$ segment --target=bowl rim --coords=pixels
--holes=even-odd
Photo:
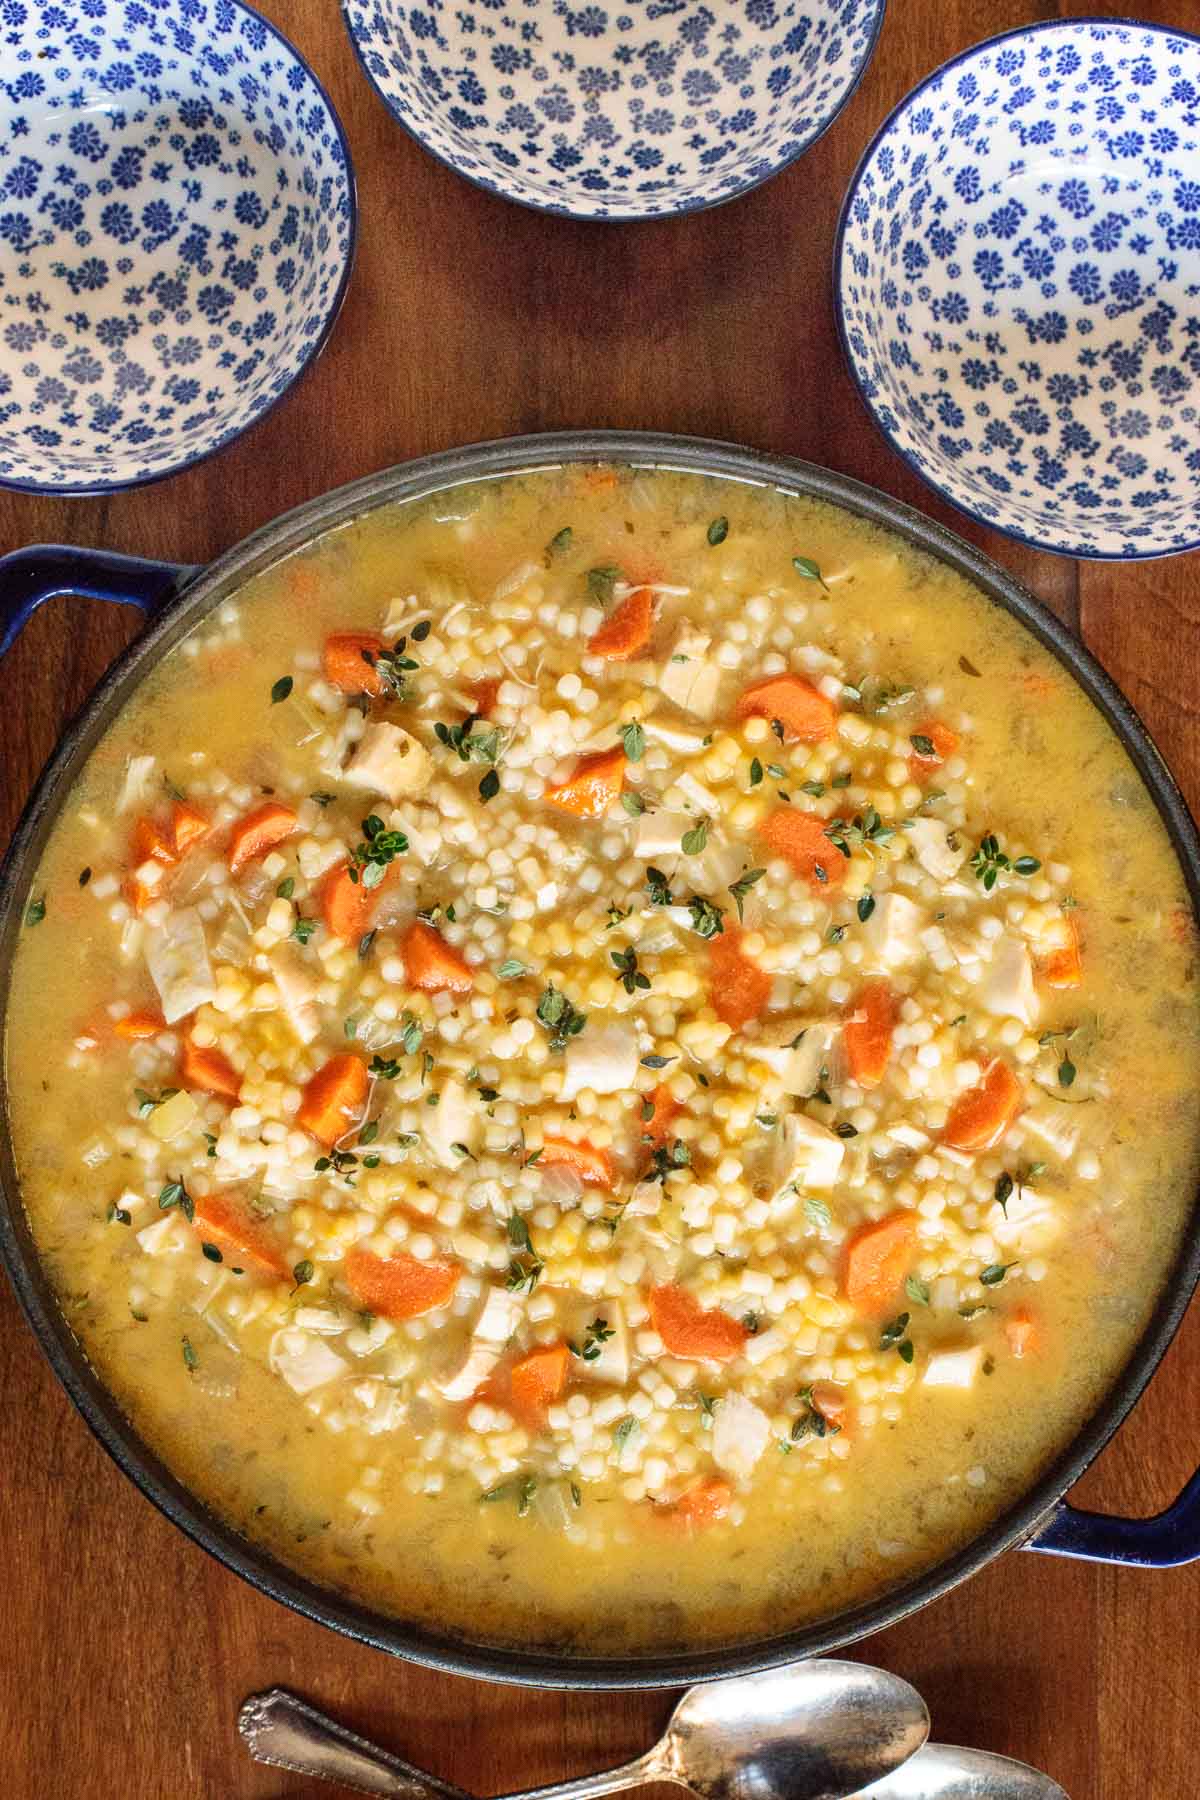
[[[328,90],[310,62],[281,29],[245,0],[228,0],[237,11],[264,27],[308,76],[331,121],[339,143],[346,172],[347,196],[347,241],[340,278],[318,335],[279,393],[263,409],[241,425],[227,431],[212,444],[160,470],[107,482],[45,483],[0,475],[0,490],[64,499],[98,497],[154,485],[202,464],[263,423],[288,398],[298,381],[310,371],[328,344],[343,307],[356,260],[359,231],[359,212],[356,171],[347,134]]]
[[[1186,40],[1200,48],[1200,33],[1122,15],[1102,16],[1087,14],[1029,22],[977,41],[933,69],[890,109],[858,158],[839,210],[832,255],[831,284],[836,329],[846,366],[865,411],[885,443],[922,481],[965,517],[1025,547],[1078,561],[1141,563],[1187,554],[1200,548],[1200,532],[1185,545],[1126,552],[1087,550],[1045,538],[1038,538],[1001,523],[972,508],[943,485],[911,451],[904,449],[884,424],[866,391],[864,379],[850,345],[844,312],[844,251],[850,211],[869,161],[900,118],[933,83],[976,56],[1012,38],[1027,38],[1054,31],[1073,34],[1080,26],[1132,30],[1149,36]]]
[[[829,131],[855,93],[875,55],[890,0],[870,0],[877,8],[873,28],[845,89],[831,113],[797,149],[763,173],[739,184],[732,192],[650,213],[633,210],[600,214],[584,213],[569,205],[536,199],[485,180],[461,167],[445,152],[435,148],[387,95],[368,66],[366,56],[350,18],[351,0],[339,0],[341,14],[357,63],[374,92],[408,137],[433,159],[463,181],[495,199],[504,200],[538,214],[571,219],[585,225],[605,226],[632,223],[652,224],[713,210],[754,191],[785,171],[809,151]]]
[[[441,1671],[533,1687],[593,1690],[654,1689],[763,1670],[840,1648],[901,1620],[1035,1533],[1121,1424],[1156,1369],[1200,1280],[1200,1192],[1196,1197],[1175,1256],[1125,1364],[1073,1438],[1060,1446],[1025,1490],[978,1535],[896,1587],[821,1620],[768,1637],[673,1653],[606,1658],[502,1645],[406,1622],[299,1573],[209,1510],[146,1444],[95,1373],[49,1285],[21,1202],[10,1137],[0,1130],[0,1253],[22,1309],[59,1380],[103,1447],[155,1506],[196,1543],[271,1598],[354,1639]],[[1014,578],[954,533],[880,491],[828,469],[722,442],[653,433],[593,431],[555,433],[482,443],[400,464],[311,500],[266,525],[186,581],[179,594],[116,661],[62,735],[33,788],[0,867],[0,1031],[6,1018],[12,957],[36,860],[81,765],[145,672],[233,590],[336,525],[386,504],[574,462],[600,462],[709,475],[827,501],[896,535],[969,579],[1045,646],[1108,721],[1152,797],[1183,873],[1193,913],[1200,920],[1200,836],[1175,781],[1131,705],[1080,640]],[[5,1070],[0,1062],[0,1118],[5,1112]]]

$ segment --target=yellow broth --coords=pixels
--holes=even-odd
[[[566,469],[368,514],[261,576],[150,675],[89,761],[43,856],[12,977],[5,1046],[14,1147],[34,1236],[74,1332],[139,1434],[214,1512],[297,1570],[393,1614],[485,1640],[617,1655],[772,1634],[878,1594],[961,1546],[1020,1495],[1094,1408],[1127,1359],[1176,1251],[1197,1178],[1195,950],[1184,882],[1155,809],[1111,730],[1059,667],[1018,625],[942,566],[831,506],[695,477]],[[143,953],[168,908],[208,895],[207,947],[229,971],[218,1002],[132,1043],[115,1033],[122,1012],[156,1004]],[[301,944],[293,919],[320,918],[320,855],[352,852],[369,813],[411,835],[365,956],[317,923]],[[305,1082],[325,1058],[395,1058],[401,1073],[374,1079],[368,1111],[380,1129],[339,1172],[294,1125]],[[744,892],[744,939],[772,980],[765,1018],[730,1031],[714,1012],[709,939],[677,915],[699,893],[737,927],[732,871],[765,869]],[[346,1286],[353,1245],[455,1265],[455,1302],[383,1328]],[[560,1098],[567,1059],[536,1012],[549,983],[588,1015],[578,1047],[609,1026],[638,1036],[633,1090]],[[238,1195],[300,1278],[283,1281],[200,1252],[205,1229],[159,1198],[174,1183]],[[641,720],[668,726],[623,772],[644,807],[577,821],[541,797],[586,755]],[[212,820],[212,832],[165,880],[146,922],[125,902],[136,817],[170,807],[166,782]],[[356,705],[319,675],[328,632],[387,632],[405,621],[407,693]],[[384,718],[409,728],[434,769],[423,794],[393,803],[340,780],[354,732]],[[860,825],[828,894],[762,847],[758,824],[783,805]],[[881,971],[910,1012],[880,1084],[856,1087],[836,1038],[863,982]],[[900,1209],[919,1222],[905,1278],[881,1313],[847,1302],[846,1239]],[[1024,1107],[997,1146],[956,1156],[938,1145],[954,1101],[997,1056],[1017,1071]],[[837,695],[833,735],[799,743],[758,714],[735,719],[737,694],[773,669],[796,669]],[[739,1323],[743,1347],[725,1362],[669,1353],[647,1318],[647,1292],[665,1282]],[[200,1092],[179,1135],[151,1135],[189,1030],[247,1071],[239,1104]],[[436,1384],[470,1352],[482,1297],[494,1288],[519,1306],[486,1398],[448,1402]],[[471,997],[414,990],[396,963],[417,906],[474,970]],[[773,1021],[834,1018],[819,1094],[791,1094],[761,1047]],[[775,1192],[782,1120],[846,1125],[835,1179]],[[687,628],[727,648],[710,717],[697,720],[658,686]],[[566,1389],[532,1425],[494,1388],[518,1357],[573,1340]],[[271,789],[302,814],[298,831],[234,878],[224,866],[230,827]],[[490,764],[441,740],[432,724],[462,725],[478,681],[496,678],[500,794],[479,797]],[[634,660],[600,661],[586,642],[641,583],[655,583],[652,641]],[[679,1086],[657,1211],[621,1211],[647,1170],[646,1099],[660,1082]],[[904,891],[951,948],[895,955],[863,910]],[[1036,996],[1028,1019],[980,1005],[1000,938],[1023,947]],[[468,1094],[470,1157],[429,1151],[422,1108],[453,1081]],[[316,972],[316,1041],[295,1038],[271,982],[281,956]],[[679,805],[696,827],[715,798],[704,850],[633,855],[644,820]],[[527,1160],[547,1134],[586,1142],[612,1164],[601,1188]],[[626,1379],[601,1380],[578,1353],[615,1306],[629,1335]],[[914,865],[912,819],[940,819],[963,861],[939,883]],[[748,1464],[744,1440],[713,1454],[722,1409],[737,1394],[766,1422],[766,1447]],[[929,719],[950,725],[960,746],[914,781],[908,758]],[[314,1340],[342,1356],[343,1372],[300,1393],[288,1384]],[[1083,985],[1048,988],[1043,971],[1077,930]],[[271,1118],[291,1120],[276,1165],[244,1164]],[[1011,863],[988,892],[971,860],[989,832]],[[685,1495],[716,1479],[723,1516],[689,1525]],[[136,756],[153,757],[140,799],[120,810]],[[845,1430],[833,1431],[811,1398],[834,1388]],[[676,915],[649,898],[647,866],[666,876]],[[261,938],[228,936],[233,898]],[[1011,1319],[1029,1315],[1034,1338],[1014,1355]],[[296,1325],[323,1313],[341,1335]],[[236,1127],[248,1091],[262,1104]]]

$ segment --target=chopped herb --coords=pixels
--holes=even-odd
[[[760,1319],[758,1313],[753,1311],[749,1311],[742,1316],[742,1323],[749,1335],[756,1336],[760,1327]]]
[[[460,760],[465,763],[474,760],[494,765],[499,757],[501,734],[498,726],[486,726],[482,732],[474,732],[474,726],[481,722],[478,714],[470,714],[464,721],[450,727],[440,721],[434,723],[434,732],[439,741],[454,751]]]
[[[544,1270],[544,1263],[534,1248],[526,1222],[520,1214],[513,1212],[507,1217],[507,1239],[516,1253],[510,1260],[506,1286],[510,1291],[532,1293]]]
[[[915,1275],[909,1275],[905,1283],[906,1296],[916,1304],[926,1307],[930,1306],[930,1290],[927,1284]]]
[[[370,954],[376,937],[376,932],[373,928],[361,937],[358,944],[357,953],[359,960],[366,960]]]
[[[834,1128],[837,1136],[843,1139],[848,1139],[858,1136],[858,1129],[852,1124],[847,1121],[841,1121]]]
[[[630,946],[622,951],[610,951],[610,958],[617,972],[617,977],[629,995],[638,990],[648,990],[651,985],[650,979],[639,970],[637,952]]]
[[[762,782],[764,774],[763,765],[757,757],[751,761],[749,775],[749,787],[757,786]]]
[[[641,1066],[651,1069],[659,1070],[665,1067],[676,1058],[650,1053],[640,1059]]]
[[[681,849],[684,855],[698,855],[703,851],[707,843],[708,829],[706,822],[702,822],[682,835],[681,842]]]
[[[486,803],[496,796],[500,790],[500,777],[494,768],[488,770],[480,780],[478,789],[480,800]]]
[[[831,778],[830,787],[834,789],[840,789],[849,787],[851,785],[852,777],[851,771],[843,771]]]
[[[646,803],[640,794],[635,791],[629,790],[621,792],[621,804],[628,814],[633,817],[641,816],[644,812]]]
[[[906,1312],[901,1314],[884,1326],[881,1331],[879,1347],[881,1351],[895,1348],[903,1361],[910,1364],[913,1359],[913,1345],[906,1335],[911,1315]]]
[[[689,1146],[682,1140],[676,1137],[669,1146],[663,1145],[655,1149],[650,1166],[642,1179],[650,1182],[666,1182],[667,1178],[678,1170],[690,1165],[691,1157]]]
[[[638,1420],[631,1414],[626,1414],[617,1424],[613,1432],[613,1444],[618,1456],[622,1454],[632,1435],[638,1428]]]
[[[571,1001],[550,983],[544,990],[538,1002],[536,1013],[537,1020],[550,1034],[549,1046],[552,1051],[565,1051],[568,1040],[582,1032],[587,1022],[587,1015],[577,1010]]]
[[[134,1088],[134,1096],[137,1103],[137,1114],[139,1118],[147,1118],[156,1108],[175,1095],[179,1090],[173,1087],[162,1089],[157,1098],[141,1088]]]
[[[358,1140],[360,1147],[368,1145],[376,1140],[379,1130],[378,1120],[370,1120],[360,1129]]]
[[[202,1253],[206,1259],[215,1263],[223,1263],[223,1254],[216,1245],[210,1242],[201,1242]]]
[[[755,868],[747,871],[728,887],[736,902],[739,921],[743,920],[744,915],[743,911],[744,901],[749,889],[765,876],[766,868]]]
[[[964,655],[960,655],[958,662],[958,666],[963,673],[971,677],[980,678],[982,672]]]
[[[999,1264],[993,1264],[988,1266],[981,1271],[979,1279],[981,1284],[985,1286],[994,1286],[1003,1282],[1009,1270],[1018,1265],[1014,1262],[1005,1265]]]
[[[781,719],[773,718],[770,723],[771,730],[776,736],[781,744],[785,741],[785,728]],[[769,773],[777,771],[777,778],[783,775],[783,770],[776,765],[771,764],[767,766]]]
[[[831,1211],[827,1203],[814,1196],[808,1196],[805,1201],[804,1211],[807,1222],[821,1229],[828,1227],[831,1222]]]
[[[317,791],[310,793],[309,798],[320,807],[324,808],[333,803],[336,797],[333,793],[324,791]]]
[[[518,959],[514,958],[507,958],[500,966],[497,971],[497,977],[502,980],[516,979],[527,973],[527,966]]]
[[[589,596],[601,605],[607,605],[612,601],[616,582],[620,579],[620,570],[612,565],[593,568],[587,572],[586,581]]]
[[[1058,1068],[1057,1074],[1059,1083],[1063,1088],[1068,1088],[1074,1083],[1077,1072],[1076,1067],[1065,1052]]]
[[[279,678],[273,685],[270,692],[271,704],[277,704],[283,702],[291,695],[294,685],[293,679],[290,675]]]
[[[824,828],[824,834],[846,858],[850,858],[853,848],[887,844],[896,834],[896,827],[885,825],[875,807],[869,807],[864,814],[857,814],[850,820],[835,816]]]
[[[756,1120],[759,1125],[765,1129],[772,1129],[778,1124],[778,1114],[764,1112],[756,1114]]]
[[[91,880],[92,870],[90,866],[83,868],[80,872],[78,878],[78,885],[82,888],[86,887]]]
[[[724,542],[728,534],[729,525],[727,517],[722,516],[712,519],[706,533],[708,545],[715,547]]]
[[[914,1356],[914,1346],[910,1340],[906,1339],[897,1344],[897,1351],[902,1361],[908,1364],[912,1363]]]
[[[462,1157],[472,1161],[477,1161],[475,1155],[471,1152],[466,1144],[458,1141],[451,1142],[450,1148],[457,1154]]]
[[[625,908],[621,908],[615,902],[610,902],[607,908],[607,920],[605,928],[606,932],[615,928],[631,915],[633,910],[632,906]]]
[[[649,865],[646,870],[646,882],[650,904],[658,906],[669,906],[673,904],[672,895],[666,877],[660,869]]]
[[[690,911],[692,928],[702,939],[711,939],[723,932],[724,908],[700,896],[693,895],[687,903]],[[738,899],[739,917],[741,916],[741,899],[739,895]]]
[[[206,1131],[203,1134],[207,1145],[206,1156],[210,1158],[215,1158],[217,1154],[217,1138],[215,1134]]]
[[[194,1373],[198,1367],[198,1357],[189,1339],[186,1335],[181,1338],[182,1353],[184,1364],[190,1373]]]
[[[431,620],[425,619],[419,621],[412,627],[411,636],[415,642],[424,642],[430,634],[431,628]]]
[[[622,743],[626,757],[632,764],[641,761],[645,750],[645,734],[642,724],[635,721],[622,724],[619,728],[618,735]]]
[[[335,1174],[344,1177],[349,1185],[353,1185],[353,1176],[352,1171],[356,1169],[359,1160],[357,1155],[351,1152],[334,1148],[329,1155],[318,1158],[313,1165],[315,1172],[325,1173],[332,1169]]]
[[[847,927],[842,923],[831,928],[827,934],[827,942],[836,944],[841,942],[845,938]]]
[[[971,867],[977,878],[981,881],[985,891],[990,892],[995,885],[999,874],[1006,870],[1022,876],[1029,876],[1037,873],[1041,867],[1040,860],[1030,856],[1022,856],[1012,862],[1001,848],[999,840],[994,834],[986,834],[971,857]]]
[[[825,592],[829,591],[818,564],[810,558],[799,556],[793,556],[792,565],[795,571],[804,579],[817,581]]]
[[[825,792],[825,786],[821,781],[810,780],[801,784],[800,791],[811,797],[821,798]]]
[[[582,1346],[568,1339],[568,1348],[571,1354],[583,1361],[589,1363],[597,1361],[602,1353],[603,1344],[615,1336],[615,1330],[609,1326],[607,1320],[598,1316],[587,1326]]]
[[[398,1133],[396,1141],[399,1147],[406,1149],[413,1147],[419,1143],[419,1134],[412,1132]]]
[[[856,909],[859,920],[864,923],[870,919],[876,908],[876,900],[871,892],[867,891],[862,894],[858,900]]]
[[[361,881],[364,887],[370,889],[378,886],[384,879],[387,867],[399,855],[408,850],[408,840],[403,832],[385,829],[384,822],[378,815],[370,814],[360,822],[364,838],[352,851],[348,871],[352,883]]]
[[[316,928],[318,921],[314,918],[309,918],[298,916],[292,925],[291,937],[303,945],[307,944]]]
[[[45,895],[29,902],[25,912],[24,922],[27,927],[33,927],[43,921],[46,915],[46,897]]]
[[[568,525],[560,529],[549,541],[546,547],[546,553],[550,558],[562,554],[570,547],[573,537],[573,528]]]
[[[127,1226],[131,1224],[131,1214],[113,1202],[107,1207],[106,1218],[108,1222]]]
[[[158,1197],[158,1207],[165,1211],[178,1207],[190,1223],[194,1222],[195,1212],[194,1201],[187,1191],[182,1178],[176,1178],[163,1186]]]
[[[573,1503],[577,1508],[581,1506],[582,1498],[582,1494],[579,1485],[572,1480],[569,1485],[569,1490]]]
[[[927,758],[939,757],[937,750],[932,738],[924,734],[917,733],[910,736],[910,742],[915,752],[920,756]]]
[[[275,890],[277,897],[288,899],[292,898],[295,886],[294,877],[289,876],[280,881]]]
[[[484,1103],[489,1105],[495,1102],[500,1097],[497,1089],[485,1086],[481,1086],[477,1089],[480,1098]]]
[[[814,1403],[812,1386],[806,1386],[797,1397],[804,1403],[805,1411],[798,1416],[791,1427],[790,1436],[792,1442],[799,1442],[810,1433],[819,1438],[840,1433],[842,1426],[831,1423]]]

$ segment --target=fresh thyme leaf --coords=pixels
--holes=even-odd
[[[624,790],[621,795],[621,803],[626,812],[636,818],[645,812],[645,802],[641,795],[633,790]]]
[[[1076,1067],[1065,1052],[1057,1070],[1059,1084],[1064,1088],[1068,1088],[1074,1083],[1077,1072]]]
[[[222,1263],[224,1259],[221,1251],[216,1245],[210,1242],[202,1242],[201,1246],[202,1254],[206,1259],[215,1263]]]
[[[92,870],[90,866],[86,866],[79,872],[78,881],[78,885],[82,888],[86,887],[91,880]]]
[[[479,782],[479,797],[486,804],[500,792],[500,779],[497,770],[493,768],[488,770]]]
[[[814,1196],[807,1196],[804,1208],[807,1222],[822,1229],[829,1226],[832,1217],[830,1209],[826,1202]]]
[[[526,965],[516,958],[507,958],[496,971],[498,979],[506,980],[519,978],[528,972]]]
[[[651,1069],[661,1069],[669,1065],[675,1058],[651,1052],[640,1059],[641,1066]]]
[[[315,803],[322,808],[326,808],[334,801],[336,797],[333,793],[324,791],[315,791],[309,794],[309,798]]]
[[[184,1364],[190,1373],[194,1373],[199,1365],[199,1360],[195,1350],[186,1334],[181,1339],[181,1345]]]
[[[317,919],[298,916],[292,925],[291,937],[303,945],[308,943],[318,923]]]
[[[277,896],[288,900],[293,896],[295,884],[294,877],[289,876],[279,882],[275,891]]]
[[[672,894],[665,876],[662,871],[653,866],[646,866],[646,882],[650,904],[658,906],[669,906],[673,904]]]
[[[937,756],[938,752],[931,738],[927,735],[919,733],[910,734],[910,742],[915,752],[920,756],[928,758]]]
[[[612,601],[616,582],[620,579],[620,569],[610,565],[593,568],[587,572],[586,581],[589,596],[602,605],[607,605]]]
[[[426,618],[415,623],[410,634],[415,642],[422,642],[429,637],[431,629],[431,621]]]
[[[24,922],[27,927],[32,927],[42,922],[46,915],[46,898],[44,894],[42,896],[30,901],[25,911]]]
[[[706,533],[707,541],[710,546],[715,547],[724,542],[728,534],[729,526],[727,517],[722,516],[712,519]]]
[[[762,782],[764,775],[763,765],[756,756],[750,764],[749,779],[750,788],[756,786]]]
[[[622,1454],[631,1437],[638,1428],[638,1420],[631,1414],[626,1414],[617,1424],[613,1432],[613,1445],[618,1457]]]
[[[311,1260],[305,1259],[298,1262],[293,1268],[292,1273],[295,1286],[292,1291],[297,1291],[299,1287],[312,1282],[315,1274],[315,1267]]]
[[[905,1283],[906,1296],[916,1304],[926,1307],[930,1306],[930,1291],[928,1285],[915,1275],[909,1275]]]
[[[681,851],[687,855],[698,855],[703,851],[707,843],[708,833],[707,823],[702,822],[682,835],[681,842]]]
[[[538,1002],[536,1013],[537,1020],[550,1033],[549,1046],[552,1051],[565,1051],[568,1040],[582,1031],[587,1023],[587,1015],[578,1011],[570,1000],[551,984],[547,984]]]
[[[730,884],[729,890],[736,903],[739,921],[744,919],[744,901],[751,887],[765,876],[767,869],[759,867],[746,871],[734,882]]]
[[[347,871],[352,882],[361,882],[365,888],[375,888],[383,881],[388,865],[408,849],[408,839],[402,831],[386,829],[383,821],[378,815],[370,814],[360,822],[364,838],[353,848]]]
[[[597,1361],[601,1356],[604,1343],[615,1336],[615,1330],[609,1326],[606,1318],[596,1317],[586,1328],[582,1346],[568,1339],[568,1348],[571,1354],[583,1361],[589,1363]]]
[[[793,556],[792,561],[793,569],[804,579],[817,581],[825,592],[829,591],[818,564],[810,558],[799,556]]]
[[[384,1057],[376,1053],[372,1059],[368,1069],[369,1074],[377,1079],[388,1080],[396,1080],[401,1073],[401,1065],[397,1059]]]
[[[194,1202],[181,1177],[169,1181],[163,1186],[158,1197],[158,1207],[165,1211],[178,1207],[190,1224],[194,1222],[195,1212]]]
[[[610,958],[617,972],[617,978],[629,995],[638,990],[648,990],[651,985],[650,979],[639,970],[637,953],[631,945],[620,951],[610,951]]]
[[[1010,1269],[1017,1266],[1015,1262],[1007,1264],[993,1264],[988,1266],[981,1271],[979,1279],[981,1284],[985,1286],[994,1286],[1000,1284],[1005,1278]]]
[[[876,900],[871,892],[867,891],[862,894],[858,900],[856,909],[859,920],[864,923],[870,919],[876,908]]]
[[[724,908],[700,896],[693,895],[688,902],[693,930],[703,939],[711,939],[723,932]],[[741,901],[740,896],[738,900],[739,918],[741,915]]]
[[[271,688],[270,697],[272,705],[286,701],[293,691],[294,679],[289,675],[277,679]]]
[[[573,537],[573,528],[568,525],[560,529],[549,541],[546,547],[547,555],[553,557],[561,554],[570,548]]]
[[[131,1224],[131,1215],[129,1211],[118,1206],[116,1202],[111,1202],[108,1207],[106,1213],[107,1222],[128,1226]]]
[[[997,1180],[994,1191],[994,1199],[1007,1217],[1007,1204],[1014,1190],[1014,1181],[1008,1171],[1003,1171]]]
[[[623,746],[626,757],[632,763],[637,763],[642,759],[645,749],[645,732],[640,722],[635,721],[621,724],[618,734]]]

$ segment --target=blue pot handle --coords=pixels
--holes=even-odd
[[[1169,1568],[1200,1559],[1200,1471],[1196,1472],[1171,1506],[1149,1519],[1132,1519],[1080,1510],[1062,1501],[1035,1535],[1023,1545],[1023,1549],[1103,1563],[1134,1565],[1149,1568]]]
[[[146,560],[105,551],[86,550],[64,545],[37,545],[0,557],[0,656],[4,655],[35,610],[46,600],[61,596],[75,596],[133,606],[151,616],[197,572],[196,566]]]

